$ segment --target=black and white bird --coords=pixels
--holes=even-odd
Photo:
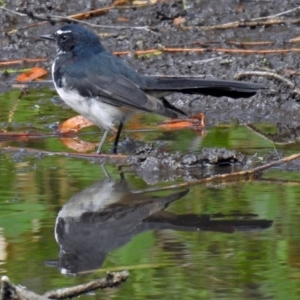
[[[133,112],[138,111],[150,112],[171,118],[185,118],[186,114],[165,99],[167,95],[177,92],[188,94],[197,94],[210,95],[218,97],[225,96],[233,98],[246,98],[255,95],[258,90],[265,87],[257,83],[212,79],[201,79],[193,77],[169,77],[144,75],[137,72],[127,65],[124,61],[110,53],[104,48],[96,34],[78,25],[70,24],[57,30],[54,34],[41,36],[42,38],[56,41],[57,55],[52,66],[52,75],[55,87],[59,95],[67,105],[105,131],[96,153],[100,153],[108,133],[118,125],[118,129],[113,148],[113,153],[117,153],[118,140],[124,123]]]

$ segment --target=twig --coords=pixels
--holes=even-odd
[[[230,41],[226,41],[226,44],[233,45],[239,47],[248,47],[257,46],[272,45],[276,42],[272,41],[251,41],[243,42],[228,40]]]
[[[38,300],[61,299],[65,299],[74,297],[99,289],[109,288],[116,287],[127,279],[129,275],[129,271],[122,271],[120,272],[111,272],[107,273],[105,278],[97,280],[92,281],[88,283],[68,288],[61,289],[50,291],[42,295],[35,294],[35,293],[22,287],[11,284],[7,276],[2,276],[1,281],[1,286],[0,299],[7,300]]]
[[[277,49],[250,49],[252,50],[246,49],[238,49],[216,48],[178,48],[164,47],[154,49],[138,50],[133,52],[131,51],[115,51],[114,54],[119,56],[124,55],[132,54],[137,56],[144,55],[163,53],[181,53],[188,52],[195,53],[216,52],[220,53],[241,54],[258,54],[262,55],[273,54],[283,54],[293,52],[300,53],[300,48]]]
[[[17,12],[9,9],[3,6],[1,6],[0,9],[4,10],[12,14],[14,14],[20,16],[26,17],[27,15],[24,13]]]
[[[296,53],[300,53],[300,48],[276,49],[250,49],[252,50],[246,49],[238,49],[216,48],[178,48],[166,47],[162,47],[157,49],[150,49],[133,51],[118,51],[112,52],[116,55],[119,56],[132,54],[137,56],[153,54],[164,53],[183,53],[188,52],[195,53],[216,52],[220,53],[241,54],[246,54],[244,55],[253,54],[258,54],[262,55],[273,54],[282,54],[294,52]],[[29,63],[43,62],[51,60],[48,58],[26,58],[24,59],[15,60],[7,61],[0,61],[0,67],[5,67],[13,65]]]
[[[300,158],[300,152],[281,159],[248,170],[236,172],[225,174],[215,175],[210,177],[197,180],[190,182],[185,182],[180,184],[172,185],[167,186],[159,188],[151,188],[146,190],[140,191],[130,191],[133,193],[138,194],[148,192],[153,192],[166,190],[173,189],[184,188],[195,185],[211,183],[218,183],[224,181],[228,182],[236,178],[248,178],[264,170],[268,169],[272,167],[286,163]]]
[[[256,20],[272,19],[285,15],[300,9],[300,6],[296,6],[298,7],[282,12],[277,14],[264,17],[256,18],[255,18],[251,20],[258,21]]]
[[[250,20],[241,20],[222,24],[206,26],[182,26],[182,28],[187,30],[190,29],[195,29],[208,31],[209,30],[222,30],[236,28],[252,27],[269,26],[275,25],[290,24],[296,24],[300,23],[300,19],[296,18],[297,19],[279,19],[273,18],[275,19],[268,19],[260,21],[259,19],[257,20],[254,19]]]
[[[74,287],[67,288],[51,291],[44,294],[47,298],[54,299],[65,299],[74,297],[97,289],[110,288],[118,286],[119,284],[123,282],[127,279],[129,275],[129,271],[120,271],[122,272],[117,272],[107,273],[105,278],[97,280],[92,281],[86,284],[78,285]]]
[[[24,288],[19,287],[12,284],[7,276],[2,276],[1,279],[1,284],[0,299],[3,300],[49,300],[49,298],[35,294],[35,293]]]
[[[153,31],[147,26],[126,26],[110,25],[106,25],[94,24],[77,19],[73,18],[72,16],[68,17],[64,17],[52,15],[50,16],[53,17],[52,21],[59,21],[61,22],[68,21],[70,22],[75,21],[78,23],[80,23],[89,26],[93,28],[99,28],[118,29],[131,29],[142,30]]]
[[[98,25],[83,21],[81,20],[101,15],[116,7],[113,5],[107,7],[106,7],[86,12],[79,13],[72,15],[68,16],[48,15],[44,15],[34,14],[33,12],[29,12],[21,13],[6,9],[8,11],[11,13],[23,16],[29,16],[30,18],[38,20],[43,22],[41,22],[27,25],[27,26],[9,31],[8,34],[12,34],[22,30],[43,25],[48,23],[55,22],[63,22],[67,21],[70,22],[75,21],[82,24],[95,28],[100,28],[123,29],[131,29],[144,30],[153,31],[147,26],[125,26],[103,25]],[[0,8],[5,9],[1,7]]]
[[[285,141],[276,140],[276,138],[279,139],[277,138],[275,133],[275,138],[273,134],[271,134],[263,133],[252,124],[245,124],[244,126],[248,128],[250,130],[255,134],[266,140],[274,145],[288,145],[293,144],[296,142],[297,138],[292,135],[287,138],[288,140],[284,142]]]
[[[238,74],[234,76],[234,79],[241,79],[247,76],[259,76],[271,78],[279,80],[284,83],[293,90],[293,93],[300,97],[300,89],[296,87],[295,83],[294,83],[288,79],[280,75],[273,72],[252,71],[251,71],[247,71]]]
[[[49,60],[49,58],[27,58],[23,59],[14,60],[6,61],[0,61],[0,67],[5,67],[15,65],[21,64],[30,63],[44,62]]]

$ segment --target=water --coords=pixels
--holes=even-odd
[[[3,151],[0,156],[0,274],[8,276],[13,283],[20,284],[40,294],[49,290],[84,283],[103,276],[106,271],[129,270],[130,278],[118,288],[100,291],[80,297],[83,299],[105,299],[111,297],[121,299],[299,299],[300,285],[299,235],[300,217],[298,172],[290,169],[272,169],[264,172],[259,179],[215,185],[197,185],[180,189],[162,191],[158,188],[184,182],[181,178],[174,182],[165,182],[150,186],[132,172],[125,172],[125,178],[121,178],[115,166],[105,164],[109,179],[98,164],[87,160],[60,156],[26,155],[21,152]],[[274,150],[274,143],[256,134],[244,125],[214,126],[199,134],[189,130],[170,132],[157,130],[146,133],[127,133],[132,137],[147,141],[159,140],[169,151],[200,151],[203,146],[231,147],[251,156],[256,153],[261,156]],[[10,132],[41,132],[47,135],[52,133],[57,124],[74,113],[50,102],[53,92],[41,91],[33,96],[25,96],[20,102],[16,91],[11,91],[0,98],[2,110],[0,120],[3,130]],[[54,151],[72,151],[55,135],[36,139],[1,141],[1,147],[11,146]],[[97,142],[99,130],[92,128],[80,137],[84,140]],[[142,120],[143,126],[153,126],[161,118],[145,116]],[[277,126],[270,124],[260,124],[260,128],[268,132]],[[150,187],[159,189],[154,193],[144,193],[140,192]],[[279,151],[292,152],[276,145]],[[37,97],[40,108],[34,105]]]

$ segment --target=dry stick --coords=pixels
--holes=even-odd
[[[59,299],[65,299],[74,297],[99,289],[109,288],[116,287],[127,279],[129,275],[129,271],[122,271],[120,272],[111,272],[107,273],[105,278],[97,280],[92,281],[88,283],[68,288],[61,289],[50,291],[42,295],[35,294],[35,293],[22,287],[11,284],[7,276],[1,276],[1,286],[0,299],[11,300],[36,300]]]
[[[5,10],[13,14],[17,14],[17,15],[26,17],[28,16],[34,19],[40,20],[44,21],[39,23],[31,24],[20,29],[22,29],[22,30],[46,24],[50,22],[51,21],[57,21],[56,19],[60,20],[69,19],[76,20],[80,20],[101,15],[116,7],[114,5],[110,6],[109,6],[102,8],[97,9],[68,16],[64,17],[58,16],[51,16],[53,15],[47,16],[49,15],[45,16],[36,15],[31,12],[23,13],[16,12],[12,10],[8,9],[4,7],[1,7],[1,9]],[[19,30],[13,30],[8,33],[10,34],[15,32]]]
[[[93,28],[100,28],[119,29],[130,29],[143,30],[150,31],[156,34],[157,34],[155,31],[151,30],[151,28],[147,26],[120,26],[106,25],[102,25],[92,24],[88,22],[83,21],[68,17],[55,16],[53,15],[51,20],[57,22],[74,22],[89,26]],[[20,30],[24,30],[42,25],[44,25],[50,22],[50,19],[49,21],[45,21],[38,23],[31,24],[27,26],[17,29],[12,30],[6,33],[10,35],[17,32]]]
[[[115,287],[119,285],[122,282],[126,281],[127,277],[129,276],[129,272],[127,271],[122,271],[120,272],[114,272],[108,273],[106,274],[106,278],[101,279],[92,281],[88,283],[80,285],[73,287],[56,290],[45,293],[44,296],[45,296],[51,299],[65,299],[75,297],[82,294],[99,289]]]
[[[300,48],[279,49],[264,49],[266,50],[260,49],[255,49],[251,50],[245,49],[237,49],[217,48],[200,48],[196,49],[190,48],[163,48],[162,51],[167,52],[190,52],[188,51],[195,52],[220,52],[224,53],[241,54],[280,54],[292,52],[300,52]]]
[[[29,12],[25,14],[21,14],[21,15],[24,16],[28,16],[34,19],[40,20],[44,22],[42,22],[31,24],[21,28],[12,30],[7,33],[12,34],[17,32],[20,30],[24,30],[30,28],[35,27],[46,24],[50,22],[57,22],[68,21],[70,22],[75,21],[82,24],[95,28],[101,28],[124,29],[139,29],[151,31],[148,26],[133,26],[135,27],[127,26],[100,25],[94,24],[87,22],[81,20],[101,15],[116,7],[115,5],[106,7],[86,12],[80,13],[74,15],[66,16],[49,15],[45,16],[40,15]],[[12,10],[8,10],[9,12],[20,15],[20,12],[19,14]],[[5,8],[0,7],[1,10]]]
[[[294,93],[299,96],[300,96],[300,89],[296,87],[295,83],[294,83],[288,79],[278,74],[271,72],[252,71],[247,71],[238,74],[234,76],[234,79],[240,79],[245,77],[246,76],[259,76],[271,78],[279,80],[286,84],[286,85],[292,89],[293,89],[293,93]]]
[[[285,24],[287,25],[292,24],[296,24],[300,23],[300,19],[278,19],[274,18],[276,19],[268,19],[265,21],[258,21],[254,19],[252,20],[246,20],[238,21],[222,24],[207,26],[192,26],[194,27],[188,26],[180,26],[184,29],[196,29],[208,31],[209,30],[222,30],[235,28],[254,27],[263,26],[280,25]]]
[[[269,135],[262,132],[256,128],[255,127],[253,124],[245,124],[244,126],[246,127],[257,135],[271,143],[272,143],[275,145],[286,145],[295,144],[297,138],[292,136],[286,141],[285,142],[276,140],[276,138],[272,137],[272,135],[269,136]]]
[[[133,52],[131,51],[118,51],[112,52],[118,56],[132,54],[136,55],[136,56],[152,54],[156,54],[160,52],[164,53],[177,53],[188,52],[197,53],[214,52],[236,54],[259,54],[263,55],[270,54],[283,54],[293,52],[300,53],[300,48],[276,49],[250,49],[252,50],[246,49],[237,49],[215,48],[177,48],[166,47],[157,49],[138,50]],[[26,59],[14,60],[10,61],[0,62],[0,67],[10,66],[18,64],[49,61],[49,58],[28,58]]]
[[[131,51],[116,51],[112,53],[119,56],[124,55],[133,54],[138,56],[141,55],[154,54],[160,52],[172,53],[189,52],[195,52],[199,53],[210,52],[215,52],[235,54],[260,54],[264,55],[269,54],[281,54],[293,52],[300,53],[300,48],[278,49],[272,49],[260,50],[252,49],[254,50],[241,49],[237,49],[215,48],[172,48],[167,47],[163,48],[143,50],[138,50],[133,52]],[[5,67],[14,65],[18,64],[31,63],[48,61],[50,58],[26,58],[24,59],[20,59],[8,61],[0,61],[0,67]]]
[[[118,26],[96,25],[87,22],[79,21],[85,19],[103,14],[116,7],[118,5],[113,5],[106,7],[65,17],[50,15],[45,16],[35,15],[31,12],[26,14],[21,13],[10,10],[4,7],[1,8],[10,12],[11,13],[23,16],[27,15],[33,18],[46,21],[29,25],[20,29],[26,29],[28,28],[42,25],[52,21],[71,21],[76,20],[81,23],[85,24],[92,27],[115,28],[123,29],[125,28],[142,29],[151,30],[146,26],[134,27]],[[300,6],[296,7],[296,8],[267,17],[256,18],[249,20],[237,21],[223,24],[219,25],[191,27],[186,26],[182,26],[183,29],[195,29],[206,30],[225,29],[241,27],[250,27],[274,25],[287,24],[296,24],[300,23],[300,19],[276,19],[280,16],[292,12],[300,8]],[[8,33],[13,33],[19,30],[13,30]]]
[[[141,55],[156,54],[160,52],[171,53],[191,52],[194,53],[217,52],[223,53],[238,54],[259,54],[263,55],[270,54],[281,54],[293,52],[300,53],[300,48],[277,49],[250,49],[252,50],[244,49],[237,49],[215,48],[177,48],[164,47],[156,49],[138,50],[133,52],[131,51],[115,51],[114,54],[119,56],[124,55],[133,54],[138,56]]]
[[[23,59],[7,61],[0,61],[0,67],[5,67],[18,64],[28,63],[32,63],[48,61],[50,59],[46,58],[27,58]]]
[[[115,5],[111,5],[106,7],[93,10],[86,12],[79,13],[72,15],[68,16],[68,18],[70,18],[78,20],[87,19],[93,17],[94,17],[105,14],[106,13],[110,10],[115,8]]]
[[[230,40],[225,42],[226,44],[233,45],[239,47],[256,46],[272,45],[276,42],[274,41],[256,41],[242,42],[234,41]]]
[[[270,54],[283,54],[293,52],[300,53],[300,48],[276,49],[251,49],[253,50],[245,49],[237,49],[215,48],[177,48],[166,47],[157,49],[138,50],[133,52],[131,51],[118,51],[112,52],[118,56],[132,54],[136,55],[136,56],[152,54],[156,54],[160,52],[164,53],[175,53],[188,52],[197,53],[214,52],[236,54],[259,54],[263,55]],[[49,61],[49,58],[28,58],[24,59],[0,62],[0,67],[4,67],[19,64],[40,62]]]
[[[185,182],[180,184],[172,185],[160,188],[154,188],[141,191],[132,191],[132,193],[140,194],[140,193],[161,191],[172,189],[184,188],[195,185],[201,184],[212,183],[231,180],[235,178],[243,177],[247,177],[251,175],[253,175],[259,172],[278,165],[289,162],[296,159],[300,158],[300,153],[297,153],[270,163],[265,164],[249,170],[230,173],[226,174],[216,175],[191,182]]]
[[[48,300],[50,299],[44,296],[41,296],[31,291],[26,289],[19,286],[16,286],[12,284],[7,276],[2,276],[1,279],[1,284],[0,299],[3,300]]]
[[[298,6],[292,9],[290,9],[286,11],[276,14],[264,17],[262,17],[251,19],[255,21],[257,20],[272,19],[279,17],[283,15],[288,14],[295,11],[300,9],[300,6]]]

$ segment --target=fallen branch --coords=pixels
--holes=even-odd
[[[122,272],[117,272],[107,273],[105,278],[97,280],[92,281],[88,283],[69,288],[67,288],[51,291],[44,294],[47,298],[52,299],[65,299],[74,297],[89,292],[99,289],[109,288],[116,287],[127,279],[129,275],[129,271],[120,271]]]
[[[148,192],[153,192],[173,189],[184,188],[189,187],[195,185],[212,183],[229,182],[235,179],[239,178],[248,179],[252,176],[253,177],[258,173],[262,171],[270,168],[276,166],[293,161],[300,158],[300,152],[289,156],[257,167],[247,170],[224,174],[220,174],[194,181],[190,182],[185,182],[180,184],[172,185],[167,186],[158,188],[152,188],[141,191],[130,191],[136,194]]]
[[[107,273],[105,278],[97,280],[95,280],[85,284],[79,285],[73,287],[60,289],[47,292],[43,295],[39,295],[22,287],[11,284],[7,276],[2,276],[1,281],[1,285],[0,300],[36,300],[59,299],[65,299],[75,297],[95,290],[100,289],[116,287],[127,279],[129,275],[129,271],[122,271],[120,272],[112,272]]]

